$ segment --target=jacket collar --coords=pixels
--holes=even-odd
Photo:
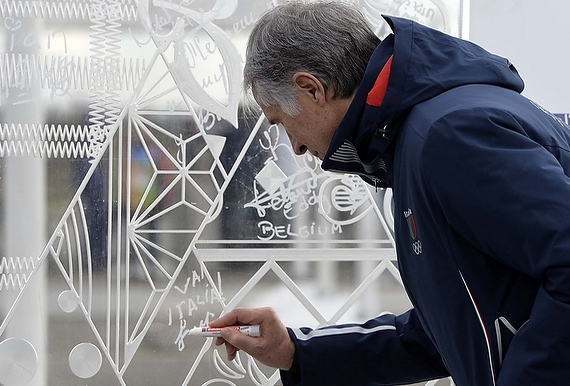
[[[406,19],[394,17],[385,17],[393,31],[376,49],[370,59],[361,83],[351,103],[332,140],[322,165],[323,169],[358,174],[364,177],[366,181],[376,186],[390,186],[394,144],[403,121],[413,107],[450,89],[469,84],[488,84],[521,92],[525,85],[513,65],[506,59],[493,54],[470,42],[456,38]],[[382,78],[388,68],[390,72],[387,79]],[[385,67],[390,58],[391,64]]]
[[[376,111],[381,106],[388,87],[389,73],[393,64],[392,56],[394,37],[390,34],[377,48],[372,55],[360,86],[356,92],[351,104],[337,130],[322,164],[323,169],[332,171],[353,173],[361,175],[369,183],[378,187],[385,187],[388,168],[384,154],[391,141],[387,129],[387,123],[380,122]],[[374,146],[369,147],[370,141],[374,141]],[[368,149],[363,155],[363,148]]]

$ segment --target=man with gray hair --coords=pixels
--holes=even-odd
[[[476,45],[404,19],[385,17],[393,33],[380,42],[359,12],[343,2],[281,5],[265,14],[254,27],[248,43],[244,79],[269,122],[283,125],[297,154],[309,152],[321,159],[324,170],[357,174],[373,186],[393,188],[396,247],[400,273],[414,308],[401,315],[384,314],[363,324],[347,324],[318,328],[286,328],[271,308],[235,309],[210,324],[215,328],[237,324],[260,324],[261,337],[250,337],[227,328],[215,344],[225,344],[229,360],[241,349],[268,366],[279,367],[284,385],[387,385],[406,384],[451,376],[457,386],[560,386],[570,384],[570,249],[570,127],[521,94],[524,84],[513,65]]]

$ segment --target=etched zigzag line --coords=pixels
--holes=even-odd
[[[35,142],[13,141],[4,141],[0,143],[0,158],[5,157],[28,156],[47,158],[87,158],[91,156],[90,143],[58,142]]]
[[[13,141],[24,141],[28,140],[37,141],[88,141],[90,136],[88,125],[77,125],[31,124],[9,124],[5,123],[0,126],[0,140]]]
[[[0,14],[4,17],[25,17],[49,19],[86,20],[90,20],[91,5],[89,0],[59,1],[32,0],[30,1],[0,1]],[[122,20],[129,21],[138,21],[138,15],[137,6],[128,1],[120,5],[119,13]]]
[[[36,259],[32,257],[3,257],[0,262],[0,291],[5,290],[21,290],[28,281],[31,274],[35,268],[36,264]]]
[[[0,126],[0,157],[21,156],[70,158],[86,158],[90,156],[90,142],[92,141],[88,125],[76,125],[52,125],[4,124]]]
[[[0,274],[0,291],[5,290],[22,290],[28,281],[28,275],[21,274]]]
[[[144,60],[129,58],[118,59],[120,55],[117,48],[113,73],[99,72],[96,76],[92,69],[92,58],[84,57],[71,57],[12,54],[6,53],[0,57],[0,89],[18,88],[22,89],[31,88],[38,84],[42,89],[50,89],[55,91],[82,90],[88,90],[97,83],[111,84],[119,90],[131,90],[140,82],[146,66]]]
[[[0,274],[6,274],[24,271],[25,272],[32,271],[35,267],[35,257],[3,257],[0,262]]]
[[[106,60],[107,88],[107,110],[106,125],[114,125],[117,121],[122,106],[120,99],[121,80],[119,76],[120,64],[118,59],[121,55],[121,20],[120,9],[121,5],[118,0],[108,0],[105,2],[107,11],[106,26]]]
[[[92,77],[91,82],[89,112],[89,124],[95,140],[91,145],[90,152],[96,157],[102,149],[111,129],[110,122],[113,118],[109,116],[109,103],[108,98],[116,98],[115,94],[110,95],[108,73],[111,73],[107,67],[110,58],[107,51],[107,37],[109,34],[106,21],[108,16],[108,9],[113,9],[105,1],[99,0],[93,0],[90,4],[89,18],[91,23],[90,28],[91,49],[90,64]],[[117,115],[113,110],[112,115]]]

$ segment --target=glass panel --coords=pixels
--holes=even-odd
[[[243,52],[248,33],[259,16],[277,3],[264,0],[120,1],[116,0],[8,1],[0,3],[2,52],[0,63],[0,377],[2,386],[58,384],[130,385],[151,384],[188,385],[279,385],[279,373],[241,354],[231,363],[210,339],[188,337],[190,327],[199,326],[237,306],[274,306],[289,326],[320,326],[338,322],[363,321],[387,310],[397,313],[411,307],[402,289],[393,247],[391,192],[370,190],[358,177],[324,172],[311,156],[295,157],[281,128],[270,125],[259,112],[245,114],[240,90]],[[462,36],[462,0],[382,1],[358,0],[358,4],[383,37],[388,31],[380,13],[401,15]],[[427,384],[448,385],[449,379]]]

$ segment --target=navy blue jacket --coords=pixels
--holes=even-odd
[[[471,43],[403,19],[387,18],[394,33],[383,41],[372,56],[362,82],[322,164],[324,169],[360,174],[371,185],[393,187],[396,246],[401,276],[414,308],[401,316],[385,314],[362,325],[333,326],[319,329],[288,329],[296,347],[297,372],[281,372],[284,385],[386,385],[407,384],[451,375],[457,386],[566,386],[570,384],[570,128],[540,106],[519,94],[525,85],[513,66],[505,59],[492,54]],[[387,84],[378,75],[390,68]]]

